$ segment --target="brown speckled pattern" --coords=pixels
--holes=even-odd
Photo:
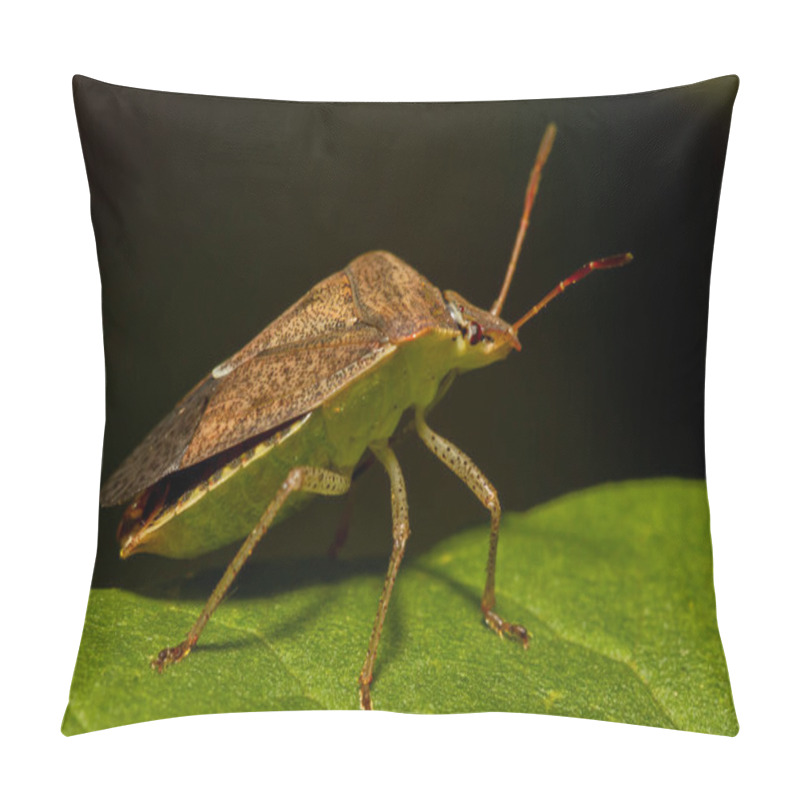
[[[455,328],[440,291],[401,259],[389,253],[376,251],[359,256],[341,271],[320,282],[237,353],[220,366],[184,398],[123,463],[102,488],[101,504],[115,505],[128,500],[167,475],[199,463],[254,436],[261,435],[317,407],[393,351],[396,345],[436,327]]]
[[[383,250],[364,254],[349,264],[344,271],[351,279],[359,318],[379,329],[388,340],[394,343],[416,337],[434,327],[455,328],[452,318],[446,309],[442,294],[433,284],[396,256]]]
[[[186,448],[203,415],[209,398],[214,392],[217,381],[209,375],[178,403],[174,409],[156,426],[102,487],[100,501],[103,506],[113,506],[130,499],[168,474],[178,470]]]

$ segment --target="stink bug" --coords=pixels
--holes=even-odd
[[[159,670],[186,657],[265,531],[316,494],[337,495],[348,492],[355,472],[374,458],[382,463],[390,477],[394,543],[365,661],[359,677],[360,707],[372,709],[370,689],[380,636],[409,533],[408,507],[404,478],[390,443],[406,410],[413,414],[412,426],[427,447],[468,486],[491,515],[487,576],[480,607],[487,625],[501,637],[507,635],[528,648],[529,634],[522,625],[505,621],[495,609],[495,569],[501,511],[496,489],[466,454],[427,426],[426,415],[460,373],[487,365],[521,349],[518,330],[566,288],[595,270],[623,266],[633,257],[628,253],[589,262],[557,286],[513,325],[500,318],[521,249],[543,168],[555,140],[555,125],[546,128],[529,180],[521,220],[502,288],[490,311],[481,310],[450,290],[443,293],[396,255],[373,251],[357,257],[341,271],[320,282],[237,353],[211,371],[146,438],[102,487],[100,503],[110,507],[130,500],[117,532],[123,558],[142,551],[178,558],[193,557],[245,538],[185,640],[161,651],[151,664]]]

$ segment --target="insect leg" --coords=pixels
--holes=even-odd
[[[337,559],[348,538],[351,521],[357,497],[355,489],[357,479],[372,467],[376,460],[374,455],[370,451],[361,461],[354,470],[351,477],[351,490],[347,495],[344,508],[334,535],[334,540],[329,547],[327,555],[329,559],[333,560]]]
[[[528,645],[528,632],[523,626],[506,622],[494,611],[495,601],[495,571],[501,509],[496,489],[469,457],[448,440],[432,431],[424,419],[422,410],[418,409],[415,417],[418,434],[429,449],[465,483],[491,514],[491,529],[486,582],[481,603],[481,608],[486,622],[492,630],[502,637],[507,634],[520,640],[526,649]]]
[[[345,506],[343,510],[334,534],[334,539],[328,548],[327,555],[329,559],[334,560],[338,559],[340,553],[346,543],[349,533],[356,497],[355,492],[351,491],[347,495],[345,502]]]
[[[224,597],[236,577],[288,498],[296,491],[304,491],[325,495],[338,495],[346,493],[350,486],[350,478],[326,469],[314,467],[296,467],[291,469],[275,496],[231,562],[209,598],[203,610],[183,642],[177,646],[162,650],[151,665],[160,672],[168,665],[179,661],[191,651],[211,616]]]
[[[378,609],[370,639],[366,659],[359,677],[360,697],[360,705],[362,709],[371,710],[372,706],[369,687],[373,676],[373,670],[378,646],[392,591],[403,555],[409,534],[408,505],[405,483],[399,463],[394,453],[386,443],[371,446],[372,451],[385,467],[390,479],[391,489],[393,527],[393,546],[389,566],[380,598]]]

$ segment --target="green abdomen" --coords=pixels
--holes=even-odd
[[[427,406],[433,399],[443,376],[443,368],[433,368],[424,348],[413,342],[391,351],[370,370],[286,430],[225,466],[208,481],[189,492],[171,509],[164,513],[125,555],[135,552],[150,552],[174,558],[191,558],[245,538],[255,526],[291,469],[298,466],[313,466],[327,468],[349,476],[371,442],[388,438],[395,430],[404,410],[413,405]],[[283,519],[314,496],[300,491],[291,496],[280,512],[277,521]]]

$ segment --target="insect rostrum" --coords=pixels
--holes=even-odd
[[[404,476],[389,442],[406,410],[412,410],[414,428],[425,445],[470,488],[492,517],[486,582],[480,607],[490,629],[528,645],[528,633],[522,625],[506,622],[495,609],[495,568],[501,511],[497,491],[471,459],[427,425],[426,413],[460,373],[488,365],[521,348],[517,331],[555,296],[593,270],[621,266],[632,259],[629,253],[588,263],[562,282],[513,326],[499,317],[513,275],[541,174],[555,135],[554,125],[546,130],[528,184],[520,228],[502,289],[490,312],[479,309],[451,290],[443,293],[395,254],[377,251],[359,256],[344,269],[319,283],[242,349],[218,367],[181,400],[101,488],[101,504],[116,505],[130,500],[117,532],[123,558],[140,551],[180,558],[196,556],[246,538],[183,643],[160,652],[153,664],[159,671],[186,656],[265,531],[314,495],[346,494],[355,469],[370,452],[386,468],[391,486],[393,534],[389,566],[359,683],[361,708],[372,708],[370,687],[381,631],[410,530]],[[211,506],[222,513],[207,514]],[[224,526],[211,521],[225,518]]]

